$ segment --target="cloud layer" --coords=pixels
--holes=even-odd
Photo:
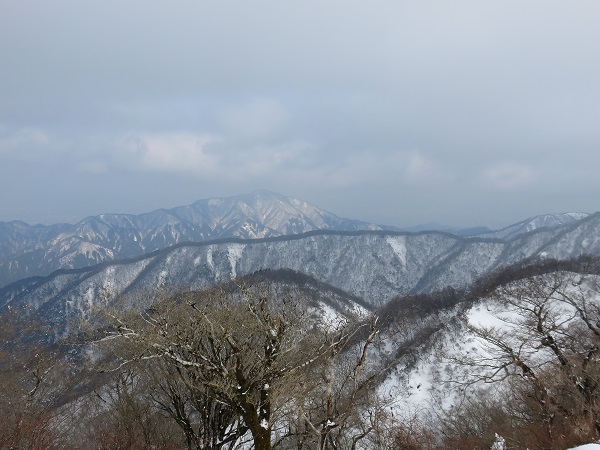
[[[0,220],[67,221],[107,211],[135,212],[187,203],[199,198],[232,195],[261,187],[300,197],[342,215],[399,225],[436,221],[451,224],[500,226],[538,213],[600,209],[596,200],[600,137],[600,60],[599,3],[592,0],[567,3],[556,0],[520,2],[431,1],[331,2],[194,2],[187,0],[164,3],[60,0],[52,2],[6,2],[0,21],[0,106]]]

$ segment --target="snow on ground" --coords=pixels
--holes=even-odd
[[[507,321],[515,320],[519,317],[514,314],[511,315],[504,307],[491,300],[485,300],[472,308],[467,315],[469,324],[473,326],[482,327],[495,327],[502,328],[506,326]]]
[[[245,247],[245,244],[230,244],[228,247],[228,257],[231,267],[231,278],[233,279],[237,277],[237,263],[242,256],[243,251]]]
[[[446,353],[454,350],[456,344],[451,334],[443,334],[439,340],[435,339],[430,345],[423,342],[423,346],[414,349],[394,368],[390,370],[378,389],[378,393],[382,399],[396,405],[394,410],[401,414],[406,414],[411,416],[425,414],[429,411],[449,408],[456,399],[456,393],[446,385],[445,381],[449,378],[448,372],[450,368]],[[385,345],[380,347],[378,357],[384,359],[393,358],[397,348],[403,342],[392,342],[392,340],[384,339]],[[468,346],[468,342],[461,343]]]
[[[387,237],[386,240],[392,249],[403,266],[406,266],[407,262],[407,255],[406,240],[404,236],[400,236],[396,237]]]
[[[390,370],[378,388],[380,397],[394,406],[394,413],[424,415],[446,411],[466,394],[463,386],[470,385],[468,392],[477,395],[477,390],[485,388],[486,384],[477,378],[485,373],[485,369],[473,364],[482,358],[494,357],[494,352],[490,353],[490,349],[468,326],[473,326],[501,330],[507,330],[518,325],[523,319],[515,308],[491,298],[485,298],[475,304],[468,310],[456,317],[456,321],[451,321],[451,316],[441,322],[446,324],[430,342],[414,348],[400,359],[394,368]],[[567,294],[573,296],[582,295],[590,302],[600,302],[598,288],[600,277],[589,275],[581,276],[574,273],[566,287]],[[383,361],[394,359],[396,348],[401,348],[402,339],[396,340],[391,336],[381,336],[386,345],[380,345],[378,357]],[[551,303],[557,318],[567,327],[574,316],[572,308],[557,300]],[[529,344],[528,348],[523,347],[523,352],[527,352],[533,363],[544,357],[543,351]],[[576,450],[600,450],[600,443],[577,447]],[[413,323],[414,330],[427,325],[426,323]],[[494,389],[503,389],[503,384],[494,384]],[[403,328],[407,334],[406,338],[410,338],[409,329]]]
[[[325,325],[331,326],[332,329],[339,328],[339,326],[347,321],[345,317],[328,305],[320,302],[319,307],[320,310],[322,323]]]
[[[207,264],[211,270],[212,271],[214,272],[215,266],[214,268],[213,256],[213,252],[214,246],[212,245],[207,246],[206,259]]]
[[[592,444],[588,444],[576,447],[569,449],[570,450],[600,450],[600,444],[594,443],[590,443]]]

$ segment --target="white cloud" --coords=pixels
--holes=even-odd
[[[305,152],[309,145],[300,141],[289,141],[272,144],[253,145],[244,143],[238,143],[229,138],[205,133],[184,132],[176,133],[147,133],[131,133],[118,139],[119,154],[117,158],[120,164],[130,169],[137,169],[190,174],[211,180],[245,182],[268,176],[275,177],[286,174],[292,166],[302,165]]]
[[[398,154],[380,155],[369,152],[359,152],[341,156],[328,162],[320,161],[319,152],[312,152],[310,156],[311,160],[310,167],[290,167],[288,179],[296,183],[308,184],[325,188],[331,188],[340,189],[363,185],[368,186],[382,185],[392,181],[397,178],[399,163],[401,158]]]
[[[441,165],[433,159],[424,156],[418,152],[397,151],[386,153],[380,153],[368,151],[357,151],[340,157],[328,163],[318,163],[318,156],[316,152],[312,157],[317,164],[311,169],[292,170],[291,177],[297,182],[307,182],[319,186],[335,188],[346,188],[358,186],[373,187],[397,187],[404,184],[422,187],[436,187],[453,180],[453,176],[448,170],[442,169]]]
[[[514,163],[502,163],[487,168],[480,172],[478,179],[479,183],[484,186],[496,190],[516,190],[531,184],[536,178],[533,170],[527,166]]]
[[[132,162],[134,167],[138,164],[141,168],[169,172],[194,172],[204,174],[212,174],[218,166],[218,159],[206,150],[207,146],[220,141],[218,137],[208,134],[185,132],[172,132],[170,133],[148,133],[130,134],[119,139],[118,146],[123,152],[126,160]]]
[[[413,152],[407,156],[407,160],[405,164],[404,173],[404,178],[406,182],[412,185],[429,186],[435,186],[452,181],[453,176],[447,169],[443,169],[435,160],[424,156],[419,152]]]
[[[24,127],[11,131],[5,126],[0,128],[0,155],[16,156],[20,159],[28,159],[32,157],[38,157],[41,149],[43,151],[52,144],[52,139],[48,133],[41,129],[33,127]]]

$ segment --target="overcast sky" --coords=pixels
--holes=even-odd
[[[139,213],[193,203],[197,199],[228,196],[265,189],[300,198],[344,217],[400,226],[434,222],[457,226],[485,225],[497,228],[543,212],[600,211],[600,2],[596,0],[409,1],[297,0],[286,1],[110,0],[0,0],[0,220],[38,223],[74,222],[98,213]]]

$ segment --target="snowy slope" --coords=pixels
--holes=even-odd
[[[46,275],[59,268],[80,268],[111,260],[136,257],[182,242],[200,242],[233,237],[251,239],[296,234],[316,230],[339,230],[382,229],[377,225],[341,218],[301,200],[265,191],[257,191],[250,194],[227,198],[202,200],[188,206],[177,207],[169,210],[163,209],[141,215],[107,214],[89,217],[74,225],[63,224],[46,227],[41,225],[31,226],[21,222],[0,223],[0,286],[34,275]]]
[[[506,371],[497,372],[491,367],[475,366],[471,363],[488,357],[497,364],[497,357],[471,327],[496,328],[504,333],[514,329],[523,319],[518,310],[500,302],[499,297],[486,296],[464,304],[458,304],[415,319],[398,316],[389,328],[383,331],[381,339],[385,344],[375,358],[385,361],[392,361],[378,388],[380,395],[389,400],[398,414],[434,415],[446,410],[464,399],[465,393],[475,393],[479,389],[501,389]],[[572,298],[581,295],[590,309],[600,307],[600,275],[586,275],[565,272],[564,285],[566,293]],[[515,334],[515,348],[519,349],[519,356],[527,361],[534,370],[545,365],[545,361],[552,360],[553,355],[550,349],[539,345],[540,337],[533,336],[531,340],[525,340],[522,335]],[[579,317],[570,305],[557,301],[545,304],[557,318],[556,336],[561,336],[560,330],[568,330],[576,327]],[[519,305],[521,300],[514,298],[515,303]]]
[[[509,240],[526,233],[544,228],[550,229],[565,225],[573,224],[591,215],[587,213],[561,213],[559,214],[548,214],[531,217],[522,221],[499,230],[479,234],[479,236],[492,238],[494,237]]]
[[[182,244],[133,260],[107,263],[89,268],[57,272],[45,278],[27,279],[0,289],[0,306],[9,304],[24,305],[33,310],[44,309],[52,316],[86,315],[86,310],[103,295],[115,296],[140,292],[152,292],[156,290],[193,289],[211,286],[262,270],[290,269],[315,278],[376,306],[399,294],[433,292],[447,287],[464,288],[484,274],[528,259],[541,260],[548,258],[564,260],[587,254],[600,256],[600,215],[596,214],[565,228],[545,229],[530,233],[508,242],[495,239],[465,238],[443,233],[408,234],[389,232],[315,232],[303,235],[254,240],[237,240],[225,242]]]
[[[78,273],[75,279],[59,276],[54,283],[42,287],[43,294],[38,298],[27,302],[19,301],[8,302],[0,311],[4,311],[8,308],[21,311],[23,315],[34,317],[52,329],[52,340],[58,340],[73,334],[80,320],[88,321],[101,311],[114,308],[123,310],[132,308],[138,310],[142,310],[151,306],[153,302],[169,294],[169,290],[151,293],[138,291],[129,295],[117,295],[127,292],[127,287],[151,265],[152,261],[148,259],[143,259],[123,268],[113,265],[108,266],[104,272],[93,274],[82,272]],[[236,279],[236,284],[250,285],[267,282],[270,288],[285,296],[287,291],[291,291],[307,300],[316,320],[333,324],[345,320],[353,320],[368,315],[373,308],[361,299],[311,277],[291,270],[262,271],[262,272]],[[169,276],[161,270],[157,275],[158,280],[165,279]],[[112,276],[116,270],[124,270],[119,277]],[[193,287],[200,290],[207,285],[198,285]]]
[[[81,268],[108,261],[138,257],[182,242],[204,242],[230,238],[257,239],[298,234],[321,230],[349,231],[364,230],[399,230],[395,227],[370,224],[365,222],[341,218],[301,200],[265,191],[257,191],[249,194],[232,197],[201,200],[187,206],[159,210],[139,215],[117,214],[104,214],[87,218],[74,225],[62,224],[47,226],[31,226],[21,222],[0,223],[0,287],[31,276],[45,276],[58,269]],[[529,234],[544,230],[546,234],[537,234],[545,240],[587,219],[589,215],[584,213],[566,213],[533,217],[499,231],[481,234],[484,239],[500,239],[507,242],[525,238],[529,240]],[[423,232],[430,235],[436,232]]]

